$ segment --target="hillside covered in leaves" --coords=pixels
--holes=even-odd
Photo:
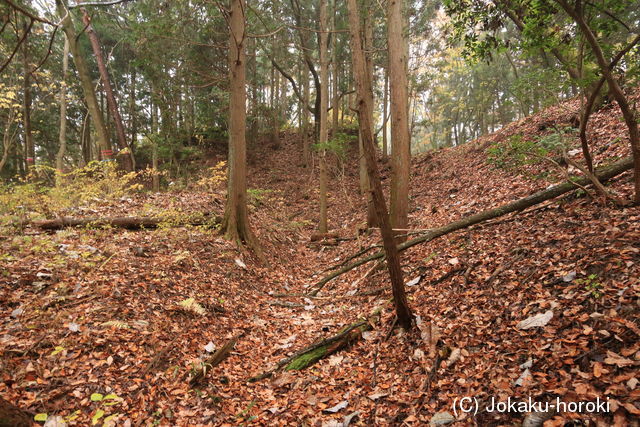
[[[640,212],[637,207],[616,205],[586,186],[532,207],[457,231],[401,252],[409,303],[417,317],[417,327],[408,333],[394,328],[390,286],[379,258],[317,286],[323,277],[360,255],[375,252],[380,238],[377,229],[366,231],[365,207],[358,193],[357,145],[350,143],[344,160],[332,163],[333,185],[329,192],[331,235],[315,236],[317,168],[302,168],[299,135],[286,131],[278,148],[264,142],[249,155],[249,207],[263,256],[239,249],[216,233],[216,217],[222,214],[224,191],[221,152],[212,152],[192,166],[202,171],[200,178],[158,193],[141,190],[145,177],[123,178],[105,171],[91,171],[94,188],[78,177],[68,194],[44,193],[28,188],[3,200],[13,208],[3,219],[0,237],[0,395],[39,420],[77,425],[430,425],[596,425],[637,425],[640,414],[638,370],[640,363]],[[574,123],[580,102],[571,99],[465,145],[430,152],[412,159],[409,239],[464,217],[501,206],[581,173],[557,158],[559,144],[573,157],[580,151]],[[629,155],[629,146],[616,104],[608,104],[592,116],[594,165],[604,166]],[[610,412],[528,415],[518,412],[488,412],[492,399],[504,401],[508,398],[540,402],[607,400]],[[41,230],[36,221],[63,216],[83,217],[161,216],[158,227],[130,231],[111,226]],[[347,346],[301,370],[281,362],[307,346],[345,331],[356,323]],[[629,199],[633,188],[629,171],[607,181],[607,189],[619,199]],[[455,412],[452,405],[464,397],[476,398],[478,415]],[[380,162],[386,186],[389,166]]]

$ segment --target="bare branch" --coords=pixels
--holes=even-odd
[[[19,48],[22,44],[26,38],[29,32],[30,32],[34,22],[34,18],[31,18],[27,27],[18,41],[14,49],[9,57],[0,67],[0,72],[1,74],[8,65],[9,65],[16,53]]]
[[[11,0],[2,0],[15,10],[28,17],[33,21],[37,21],[42,23],[56,27],[58,24],[53,23],[45,18],[42,18],[30,12],[22,7],[17,5]]]
[[[52,51],[52,47],[55,39],[56,33],[59,27],[60,26],[56,26],[53,31],[48,45],[47,52],[43,58],[31,72],[33,73],[34,72],[38,70],[46,61],[50,55]]]
[[[115,5],[131,1],[134,1],[132,0],[115,0],[113,1],[101,2],[97,1],[95,2],[91,2],[77,3],[73,5],[69,5],[68,8],[71,9],[80,7],[95,6],[108,6]]]

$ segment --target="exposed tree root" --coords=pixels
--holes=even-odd
[[[425,243],[447,234],[514,212],[521,211],[527,208],[557,197],[585,185],[592,184],[589,177],[583,176],[553,186],[512,202],[508,203],[497,208],[481,212],[450,223],[444,226],[432,229],[420,236],[398,245],[398,250],[402,251],[418,244]],[[310,295],[315,296],[328,282],[345,273],[359,266],[383,257],[385,253],[381,251],[355,261],[331,273],[316,283]],[[608,166],[597,168],[594,174],[602,183],[632,168],[633,164],[633,157],[627,157]]]
[[[341,350],[349,347],[362,338],[362,333],[371,330],[379,320],[382,306],[373,311],[369,317],[351,324],[345,327],[337,334],[328,338],[319,341],[297,352],[293,355],[280,361],[274,368],[263,373],[248,380],[250,382],[255,382],[270,377],[281,369],[286,370],[302,370],[331,355]]]
[[[88,227],[92,228],[109,227],[121,228],[130,230],[153,229],[158,227],[162,224],[172,223],[166,219],[153,217],[114,217],[92,218],[81,218],[61,217],[54,220],[33,221],[33,225],[43,230],[57,230],[69,227]],[[195,225],[216,224],[220,223],[221,218],[208,216],[204,215],[197,218],[193,218],[189,219],[183,223],[176,224],[177,226],[190,225]]]

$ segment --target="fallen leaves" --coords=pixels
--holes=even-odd
[[[640,361],[634,361],[630,359],[621,356],[611,351],[607,351],[607,357],[604,359],[604,363],[616,366],[620,368],[631,366],[636,366],[640,365]]]
[[[250,419],[257,424],[308,425],[368,423],[387,425],[455,422],[449,411],[454,398],[462,396],[556,395],[585,400],[605,395],[611,398],[613,414],[603,415],[600,424],[623,423],[637,413],[639,347],[637,317],[640,218],[635,208],[615,209],[572,197],[505,218],[504,223],[480,226],[402,254],[411,306],[420,317],[417,332],[393,335],[385,342],[386,329],[376,329],[346,352],[337,353],[302,372],[281,372],[271,380],[248,385],[244,379],[271,367],[294,351],[336,331],[390,298],[384,271],[374,270],[363,279],[364,269],[329,284],[322,299],[305,297],[314,274],[376,242],[375,234],[329,247],[306,247],[314,225],[315,201],[307,196],[314,186],[293,178],[308,174],[297,166],[295,140],[287,140],[285,150],[263,152],[267,163],[255,165],[250,175],[251,186],[282,190],[287,200],[274,199],[251,212],[271,266],[266,268],[210,231],[183,229],[135,233],[105,230],[70,230],[51,235],[31,235],[32,245],[53,248],[36,254],[21,241],[0,241],[2,249],[17,259],[6,263],[8,286],[0,293],[2,361],[0,392],[36,413],[62,414],[64,418],[79,411],[74,421],[80,425],[100,424],[117,413],[117,425],[158,424],[238,425]],[[511,176],[487,167],[478,145],[473,144],[414,158],[411,227],[428,228],[530,193],[549,182]],[[330,195],[330,222],[345,236],[356,235],[357,224],[364,220],[364,208],[356,199],[357,181],[347,174],[356,170],[357,147],[346,166],[345,190]],[[191,390],[182,377],[208,356],[238,327],[248,332],[223,363],[207,370],[207,386]],[[179,192],[139,196],[126,206],[208,205],[210,194]],[[583,281],[595,273],[603,296],[596,299]],[[42,268],[58,256],[73,264],[59,271]],[[478,425],[512,423],[508,414],[499,419],[477,418]],[[295,211],[309,223],[292,226],[287,219]],[[428,394],[422,388],[432,371],[437,373]],[[142,258],[127,248],[153,248]],[[117,406],[104,406],[110,393],[119,397]],[[392,313],[384,310],[381,323],[386,327],[391,323]],[[610,184],[627,192],[626,177]],[[83,264],[83,252],[90,253],[93,267]],[[101,214],[123,208],[109,205]],[[451,199],[450,187],[459,189]],[[380,288],[376,296],[365,293]]]
[[[519,329],[526,330],[534,328],[546,326],[553,317],[553,313],[552,309],[547,311],[530,317],[518,323],[516,326]]]

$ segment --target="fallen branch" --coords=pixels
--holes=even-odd
[[[57,230],[69,227],[88,227],[92,228],[109,227],[121,228],[131,230],[152,229],[157,228],[162,224],[170,223],[167,219],[152,217],[115,217],[93,218],[81,218],[61,217],[57,219],[37,221],[33,222],[33,225],[43,230]],[[191,218],[177,225],[202,225],[210,223],[221,223],[221,218],[217,217],[203,216],[196,219]]]
[[[274,368],[254,377],[248,379],[248,382],[255,382],[270,377],[279,370],[302,370],[331,355],[341,350],[349,347],[361,339],[362,333],[371,330],[378,321],[383,307],[377,307],[369,317],[351,324],[342,329],[339,333],[333,336],[319,341],[297,352],[293,355],[280,361]]]
[[[194,373],[189,382],[190,386],[194,387],[201,384],[205,377],[209,369],[216,366],[226,359],[234,348],[237,341],[243,334],[243,333],[237,335],[229,340],[220,348],[213,353],[205,362],[201,364],[200,368]]]
[[[614,203],[619,206],[624,206],[630,203],[617,197],[605,188],[604,186],[596,176],[586,168],[582,166],[577,162],[571,159],[565,151],[563,151],[563,157],[566,163],[574,167],[579,170],[591,181],[592,185],[596,188],[597,192],[605,197],[605,199],[611,200]]]
[[[435,285],[440,283],[444,281],[457,274],[461,273],[465,271],[466,265],[463,265],[459,267],[451,270],[450,270],[429,284],[431,285]]]
[[[337,265],[334,265],[322,271],[323,273],[329,271],[330,271],[348,264],[348,262],[364,254],[373,249],[383,247],[380,245],[373,245],[368,247],[367,247],[359,251],[355,254],[350,256]]]
[[[581,186],[590,184],[591,180],[587,177],[579,177],[572,181],[567,181],[496,208],[481,212],[450,223],[444,226],[433,229],[421,236],[398,245],[398,250],[402,251],[419,244],[429,242],[444,235],[514,212],[522,210],[567,193]],[[328,275],[316,283],[310,295],[315,296],[328,282],[345,273],[359,266],[380,258],[384,256],[384,252],[381,251],[356,261]],[[601,182],[608,180],[632,168],[633,160],[630,156],[608,166],[598,168],[594,174]]]

